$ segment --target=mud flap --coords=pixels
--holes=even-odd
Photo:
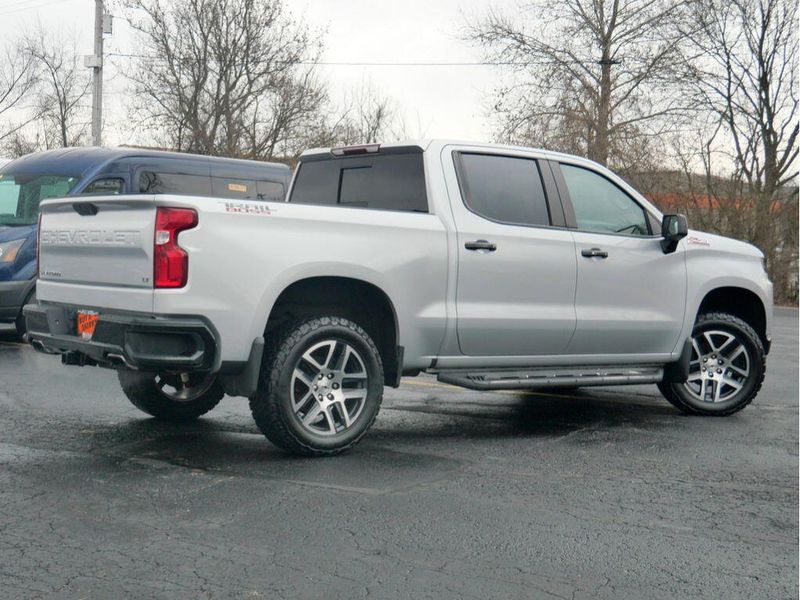
[[[663,382],[668,383],[685,383],[688,378],[690,370],[690,365],[692,349],[692,344],[691,337],[685,341],[683,350],[678,361],[665,365]]]

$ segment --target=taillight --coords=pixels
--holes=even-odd
[[[36,276],[39,277],[40,275],[40,267],[41,245],[41,241],[42,237],[41,233],[42,219],[42,215],[41,210],[38,215],[38,222],[36,235],[37,235],[36,265]]]
[[[154,244],[154,288],[180,288],[185,286],[188,280],[188,253],[177,244],[179,232],[195,227],[198,222],[198,215],[193,209],[175,208],[157,208]]]

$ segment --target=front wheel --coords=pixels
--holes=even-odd
[[[383,389],[383,371],[379,351],[370,336],[357,324],[344,318],[324,316],[304,319],[291,325],[266,348],[259,388],[250,401],[251,411],[258,427],[271,442],[292,453],[305,456],[333,455],[348,449],[360,440],[375,420],[381,404]]]
[[[160,420],[176,423],[183,423],[193,421],[214,408],[224,396],[224,390],[214,374],[196,373],[148,373],[126,370],[118,370],[118,378],[124,392],[132,404],[144,412]]]
[[[765,353],[762,341],[752,327],[738,317],[725,313],[708,313],[698,317],[692,335],[692,351],[689,377],[685,383],[660,383],[659,388],[666,399],[682,411],[689,414],[720,416],[730,415],[741,410],[753,400],[761,388],[765,375]]]

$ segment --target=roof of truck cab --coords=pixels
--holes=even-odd
[[[217,166],[236,171],[258,171],[262,173],[267,169],[274,177],[289,178],[291,171],[288,166],[278,163],[266,162],[145,149],[124,147],[111,148],[99,147],[75,147],[49,150],[31,154],[18,158],[3,166],[3,170],[31,173],[50,173],[77,176],[82,176],[90,171],[100,171],[104,165],[126,158],[161,159],[180,160],[192,162],[206,162],[212,167]]]
[[[468,147],[478,149],[504,150],[516,152],[525,152],[538,154],[554,160],[567,160],[587,164],[597,164],[587,158],[575,155],[571,155],[541,148],[527,147],[517,145],[481,142],[470,140],[444,139],[414,139],[404,141],[388,143],[358,144],[353,147],[378,145],[381,151],[414,148],[418,148],[423,151],[449,146]],[[340,147],[315,148],[304,151],[300,156],[301,160],[322,155],[331,156],[331,152],[338,148],[347,148],[348,146]]]

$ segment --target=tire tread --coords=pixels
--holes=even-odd
[[[146,377],[141,373],[123,370],[118,370],[118,378],[124,393],[135,407],[159,420],[175,423],[184,423],[193,421],[205,414],[217,406],[224,396],[224,391],[219,381],[215,381],[209,390],[201,396],[189,402],[179,402],[171,401],[155,388],[154,381],[155,374],[151,377]]]
[[[321,316],[294,320],[268,339],[260,374],[259,389],[249,400],[252,415],[257,425],[264,435],[275,445],[291,453],[311,457],[331,456],[347,451],[358,443],[375,421],[382,401],[382,393],[378,397],[377,402],[378,406],[363,433],[345,445],[335,448],[327,449],[311,446],[296,436],[286,423],[280,406],[281,398],[274,391],[277,387],[282,372],[291,353],[304,337],[318,330],[333,326],[346,328],[359,337],[367,344],[377,360],[380,370],[380,380],[383,380],[383,369],[378,348],[365,330],[355,323],[345,318],[332,316]]]
[[[742,410],[752,402],[758,394],[763,384],[766,374],[766,356],[763,343],[760,337],[748,323],[736,316],[722,312],[714,312],[701,314],[695,322],[695,327],[709,321],[726,322],[743,330],[756,346],[761,363],[760,376],[750,393],[741,401],[725,410],[712,412],[700,410],[684,401],[673,387],[681,384],[659,383],[658,387],[665,399],[685,414],[709,416],[728,416]]]

